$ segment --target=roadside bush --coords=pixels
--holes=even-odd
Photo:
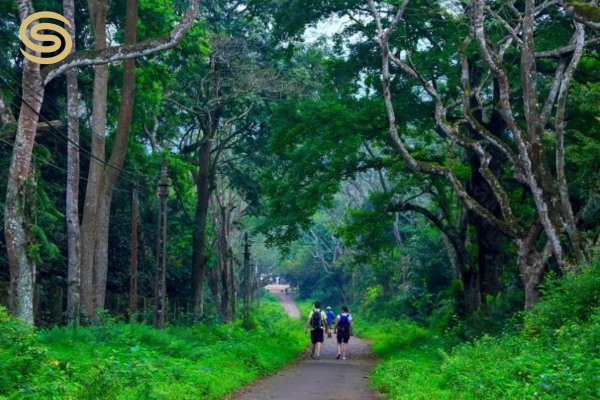
[[[294,359],[306,346],[302,323],[284,316],[280,305],[271,297],[264,297],[259,312],[254,315],[256,329],[245,330],[240,322],[212,326],[201,324],[189,327],[168,326],[163,332],[142,324],[125,324],[110,320],[105,324],[88,327],[74,327],[56,328],[38,333],[9,317],[5,310],[0,310],[0,398],[33,399],[158,399],[219,399],[261,376],[272,373]]]
[[[2,367],[2,372],[0,375],[0,388],[13,388],[28,380],[28,378],[36,373],[44,359],[44,349],[39,345],[38,339],[33,330],[24,323],[11,318],[5,308],[0,307],[0,364]]]
[[[596,261],[591,266],[572,271],[559,278],[554,278],[545,283],[543,300],[533,309],[522,313],[522,323],[517,324],[513,321],[496,336],[481,334],[474,339],[454,346],[449,345],[460,341],[454,336],[440,338],[426,331],[416,336],[409,333],[410,329],[398,326],[393,329],[377,330],[382,326],[394,326],[386,322],[374,324],[373,329],[363,332],[375,342],[396,343],[383,351],[376,351],[383,359],[376,368],[372,378],[374,386],[389,399],[463,399],[467,400],[506,399],[535,399],[556,400],[600,398],[600,268]],[[414,340],[400,340],[402,334],[398,329]]]
[[[584,321],[590,317],[591,311],[600,306],[600,261],[596,260],[589,266],[577,268],[570,271],[560,278],[554,277],[548,277],[542,288],[543,300],[532,310],[526,314],[524,321],[524,332],[529,335],[547,333],[568,323]]]

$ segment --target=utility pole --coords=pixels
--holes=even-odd
[[[137,311],[137,305],[138,301],[137,292],[138,268],[138,220],[139,216],[138,207],[138,185],[136,181],[132,193],[131,220],[131,238],[130,261],[130,288],[129,292],[130,296],[129,300],[129,313],[130,319]]]
[[[247,329],[250,328],[250,294],[251,289],[250,278],[250,245],[248,239],[248,235],[246,232],[244,235],[244,285],[243,310],[243,316],[244,324]]]
[[[157,259],[155,280],[155,311],[154,326],[160,329],[164,329],[165,325],[166,311],[165,307],[166,287],[166,275],[167,223],[167,202],[169,190],[168,167],[166,158],[162,159],[161,177],[158,185],[159,207],[160,207],[159,214],[157,242]]]
[[[253,263],[253,277],[254,277],[253,281],[254,283],[255,303],[257,307],[260,305],[261,295],[261,291],[262,285],[261,287],[260,272],[260,268],[259,264],[255,261]]]

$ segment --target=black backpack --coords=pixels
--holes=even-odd
[[[322,328],[323,324],[320,311],[314,310],[312,315],[310,324],[313,330]]]
[[[349,333],[350,324],[349,315],[340,315],[340,317],[337,325],[337,329],[339,333],[345,334]]]

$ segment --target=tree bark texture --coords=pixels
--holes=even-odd
[[[234,282],[233,251],[231,241],[234,234],[234,220],[238,220],[241,213],[234,216],[234,209],[241,210],[241,207],[237,207],[233,188],[228,185],[225,179],[220,179],[216,186],[212,196],[213,224],[217,238],[217,253],[219,260],[221,275],[221,284],[222,288],[221,297],[221,312],[224,322],[231,322],[235,317],[235,291]]]
[[[103,192],[102,181],[103,162],[105,158],[106,109],[108,86],[108,65],[99,65],[94,68],[93,99],[91,125],[92,134],[91,145],[91,156],[89,167],[81,228],[82,234],[81,294],[83,316],[88,319],[94,314],[96,307],[94,296],[95,285],[94,278],[94,264],[96,241],[98,226],[97,222],[99,209],[98,196]],[[107,37],[106,32],[106,21],[108,9],[107,1],[95,0],[88,0],[88,6],[92,20],[92,26],[94,34],[94,49],[99,50],[106,48]]]
[[[197,200],[193,233],[193,254],[192,277],[192,294],[194,313],[197,319],[202,318],[203,314],[204,281],[207,258],[205,254],[206,248],[206,225],[207,221],[210,196],[212,191],[211,178],[211,141],[212,135],[208,134],[203,140],[199,153],[199,170],[196,178],[197,194]]]
[[[67,84],[67,128],[69,141],[67,145],[67,167],[66,212],[68,244],[67,302],[67,320],[78,325],[81,311],[80,302],[81,258],[81,235],[79,215],[79,178],[80,172],[79,139],[79,126],[78,113],[79,105],[77,69],[71,69],[66,72]],[[74,16],[74,0],[63,0],[64,16],[71,22],[71,27],[65,27],[73,39],[76,31]],[[73,40],[73,51],[75,51],[75,40]]]
[[[221,291],[222,293],[221,284],[221,266],[217,263],[206,269],[206,278],[216,310],[222,310]]]
[[[527,237],[517,240],[517,263],[523,284],[525,296],[525,308],[531,308],[540,301],[540,293],[539,286],[542,280],[544,271],[544,254],[537,251],[536,246],[539,236],[543,228],[542,224],[538,222],[531,227]],[[546,247],[548,249],[549,243]]]
[[[30,207],[32,200],[36,197],[34,173],[32,166],[32,153],[40,110],[43,101],[44,89],[40,73],[40,65],[24,59],[22,81],[23,88],[21,108],[9,172],[5,205],[4,226],[10,273],[10,281],[11,307],[14,314],[21,319],[30,324],[34,324],[34,291],[36,275],[36,262],[30,253],[34,240],[30,224],[34,223]],[[31,1],[19,0],[17,4],[21,21],[34,12]],[[32,54],[40,56],[28,49],[26,50]]]
[[[134,315],[137,311],[138,295],[137,297],[138,285],[138,228],[139,210],[138,187],[136,186],[133,190],[132,195],[131,218],[131,237],[130,260],[130,277],[129,300],[129,314],[130,316]]]

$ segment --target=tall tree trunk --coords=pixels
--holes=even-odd
[[[402,275],[402,285],[406,285],[408,282],[408,272],[407,263],[404,255],[402,238],[398,227],[399,221],[399,213],[395,212],[394,215],[394,220],[392,224],[392,230],[398,250],[399,256],[399,262],[400,268]],[[452,257],[453,267],[454,265],[455,257]],[[381,177],[381,181],[384,182],[382,175]],[[444,237],[445,241],[448,239]]]
[[[108,268],[108,247],[110,212],[114,187],[118,181],[120,170],[124,164],[133,112],[135,85],[135,59],[123,60],[123,82],[119,117],[114,145],[107,165],[95,162],[90,163],[90,179],[86,193],[86,213],[84,213],[84,225],[89,226],[91,231],[88,237],[89,242],[84,240],[85,260],[91,260],[91,265],[86,265],[85,272],[92,275],[86,277],[86,281],[92,283],[92,292],[87,294],[92,307],[88,313],[89,317],[97,308],[103,308],[105,304],[106,287]],[[138,0],[127,1],[127,17],[125,33],[125,44],[130,45],[136,43],[136,29],[138,13]],[[95,100],[93,113],[98,112],[98,120],[106,121],[106,92],[98,102],[94,91]],[[105,128],[103,127],[101,136],[98,131],[94,131],[94,137],[98,136],[96,144],[98,152],[102,151],[101,159],[104,159],[105,135]],[[104,91],[107,87],[107,75],[99,75],[97,70],[97,76]],[[102,32],[94,25],[95,32],[106,35],[106,18],[104,14]],[[94,141],[92,141],[92,154],[94,154]],[[96,110],[96,102],[101,103]],[[88,204],[91,206],[88,214]]]
[[[478,265],[480,269],[481,277],[481,294],[484,301],[487,295],[494,297],[501,293],[503,287],[502,276],[504,261],[502,243],[502,234],[485,223],[475,225],[478,243]]]
[[[540,296],[539,286],[542,280],[544,269],[544,263],[543,254],[536,250],[537,242],[544,226],[539,222],[536,222],[530,229],[527,236],[517,240],[517,263],[524,287],[525,299],[525,308],[530,308],[539,302]],[[550,250],[550,243],[547,243],[545,250]]]
[[[137,311],[138,295],[137,297],[138,277],[138,225],[139,213],[138,208],[139,204],[138,197],[138,189],[137,184],[132,193],[131,218],[131,236],[130,259],[130,283],[129,298],[130,302],[129,309],[129,317],[133,316]]]
[[[565,221],[565,227],[573,245],[576,257],[579,262],[585,255],[585,251],[576,223],[570,201],[567,181],[565,171],[565,150],[564,137],[565,109],[569,87],[577,66],[582,55],[585,38],[585,30],[583,24],[575,22],[576,32],[574,37],[576,45],[572,58],[564,74],[558,95],[556,108],[557,108],[555,121],[556,147],[556,179],[562,211]]]
[[[107,277],[108,261],[108,250],[110,219],[110,212],[112,201],[112,190],[106,187],[106,181],[102,186],[105,191],[110,191],[110,193],[100,193],[99,206],[96,222],[96,238],[94,250],[93,279],[93,300],[94,310],[103,309],[105,305]]]
[[[220,280],[221,272],[221,268],[218,262],[212,267],[206,269],[206,276],[213,301],[214,301],[216,310],[222,310],[221,291],[221,278]]]
[[[67,121],[69,142],[67,146],[68,158],[67,173],[66,210],[68,245],[67,303],[67,320],[78,325],[80,316],[80,290],[81,268],[81,236],[79,216],[79,176],[80,172],[79,143],[79,129],[78,112],[79,106],[77,72],[75,68],[66,72],[67,84]],[[74,18],[74,0],[63,0],[64,16],[70,21],[71,27],[65,27],[73,39],[73,53],[75,49],[75,34],[76,30]]]
[[[222,273],[222,280],[223,292],[221,298],[222,310],[223,318],[223,322],[231,322],[233,319],[232,301],[233,293],[231,293],[231,261],[225,253],[225,258],[221,261],[223,266],[221,269]]]
[[[30,226],[32,222],[29,208],[30,194],[36,192],[27,188],[30,184],[34,190],[35,182],[29,178],[33,177],[32,166],[32,154],[39,114],[43,100],[44,88],[40,73],[40,65],[24,59],[22,81],[23,88],[22,101],[8,179],[5,205],[4,226],[10,273],[11,303],[12,310],[15,315],[30,324],[34,324],[34,292],[36,273],[36,265],[35,260],[29,253],[33,238]],[[17,4],[21,21],[34,12],[31,1],[19,0]],[[39,55],[27,48],[30,54]]]
[[[232,257],[232,252],[230,243],[231,219],[232,206],[231,203],[226,205],[224,201],[219,201],[220,209],[220,229],[218,229],[219,241],[219,252],[222,268],[222,284],[223,288],[222,303],[222,312],[224,321],[229,322],[233,320],[234,316],[234,297]]]
[[[123,60],[123,78],[119,116],[114,144],[108,164],[104,169],[102,190],[99,199],[98,227],[94,263],[95,290],[96,308],[104,308],[108,267],[108,246],[110,213],[114,188],[118,181],[121,169],[125,161],[128,145],[134,106],[135,84],[135,59]],[[124,45],[132,45],[136,43],[136,37],[138,14],[138,0],[127,0],[125,36]]]
[[[212,191],[210,179],[211,158],[211,142],[212,134],[208,133],[204,139],[199,152],[199,169],[196,181],[197,191],[197,200],[193,233],[193,254],[192,277],[192,293],[194,312],[196,319],[201,318],[203,314],[204,281],[207,258],[205,254],[206,244],[206,228],[210,195]]]
[[[224,322],[231,322],[233,319],[233,298],[234,294],[233,292],[232,261],[227,251],[226,251],[223,258],[222,263],[222,281],[223,287],[222,306],[222,310],[223,318]]]
[[[217,210],[221,210],[221,199],[217,189],[222,185],[215,184],[215,189],[210,199],[210,207],[212,210],[212,222],[216,237],[213,242],[218,260],[213,267],[207,270],[207,275],[213,298],[217,305],[217,309],[225,321],[227,321],[227,308],[229,291],[225,278],[226,273],[224,260],[225,254],[223,250],[223,238],[222,231],[223,227],[222,220],[222,214]]]
[[[105,155],[106,112],[108,83],[108,65],[99,65],[94,68],[93,101],[91,124],[92,135],[91,146],[91,156],[87,182],[81,230],[82,234],[81,285],[81,298],[83,315],[88,319],[95,313],[94,294],[94,262],[96,245],[97,223],[99,204],[98,195],[103,192],[102,183],[102,177]],[[108,2],[99,0],[88,0],[88,5],[91,16],[94,34],[94,50],[101,50],[106,48],[106,23]]]
[[[485,301],[486,295],[497,296],[500,292],[502,288],[502,269],[503,265],[502,252],[502,233],[493,226],[488,223],[476,213],[469,211],[467,212],[470,225],[474,226],[478,252],[476,263],[478,271],[478,277],[480,281],[479,286],[481,293],[481,299]],[[493,214],[499,217],[501,213],[498,203],[493,192],[480,172],[479,160],[477,156],[471,155],[470,160],[472,175],[467,187],[468,193]],[[502,166],[498,165],[490,167],[495,170],[501,170]],[[498,161],[499,157],[493,159]]]

